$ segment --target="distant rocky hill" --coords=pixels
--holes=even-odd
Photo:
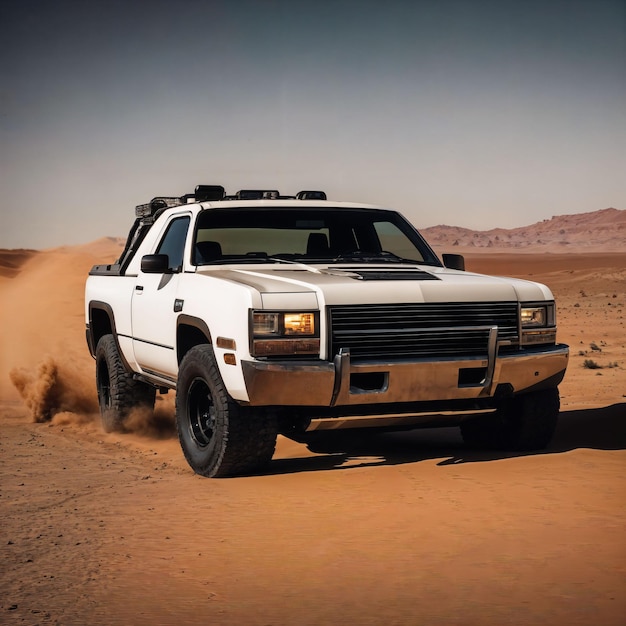
[[[443,225],[420,229],[427,241],[438,251],[456,248],[475,251],[558,252],[585,252],[600,251],[609,252],[626,251],[626,210],[608,208],[592,212],[570,215],[556,216],[531,225],[512,229],[495,228],[487,231],[477,231],[459,227]]]

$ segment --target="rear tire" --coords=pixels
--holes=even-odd
[[[516,396],[503,402],[496,414],[466,421],[461,424],[461,433],[464,441],[468,446],[508,450],[528,451],[545,449],[551,441],[557,424],[560,405],[559,393],[556,387]]]
[[[125,420],[133,409],[139,407],[145,407],[152,412],[154,408],[156,389],[150,385],[134,380],[133,375],[127,371],[120,355],[113,334],[108,334],[101,337],[96,348],[96,382],[102,425],[105,432],[125,432]]]
[[[212,346],[205,344],[193,347],[184,357],[179,369],[176,399],[176,422],[179,439],[183,452],[191,468],[198,474],[208,477],[225,477],[257,471],[270,461],[274,453],[277,436],[277,420],[273,413],[262,408],[253,410],[241,406],[230,397],[221,378],[214,356]]]

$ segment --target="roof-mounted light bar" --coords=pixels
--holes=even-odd
[[[197,185],[195,189],[195,202],[215,201],[222,200],[225,195],[225,190],[223,186],[217,185]]]
[[[142,218],[154,216],[158,211],[167,208],[177,206],[181,204],[181,197],[156,197],[146,204],[137,205],[135,209],[135,214],[137,218]]]
[[[240,200],[272,199],[278,199],[280,194],[278,190],[255,190],[248,189],[244,190],[239,190],[236,195],[236,198]]]
[[[297,193],[296,198],[300,200],[320,200],[324,201],[327,200],[327,196],[325,192],[321,191],[301,191]]]
[[[213,201],[232,200],[290,199],[327,201],[327,196],[324,191],[310,190],[300,191],[294,196],[282,196],[278,190],[243,189],[238,191],[235,195],[226,196],[224,187],[219,185],[196,185],[195,192],[179,196],[161,196],[153,198],[149,203],[136,206],[135,213],[137,218],[144,218],[153,217],[163,209],[190,203]]]

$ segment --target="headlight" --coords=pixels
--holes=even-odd
[[[522,327],[538,327],[545,326],[547,317],[546,312],[546,307],[525,307],[521,309],[521,321]]]
[[[311,312],[305,313],[281,313],[275,312],[267,313],[255,312],[253,315],[253,334],[256,336],[291,336],[295,335],[302,336],[314,336],[316,333],[315,314]]]
[[[315,333],[315,321],[313,313],[285,313],[283,318],[284,322],[285,335],[304,335],[313,336]]]
[[[278,313],[253,313],[253,335],[279,335],[279,326],[280,318]]]
[[[523,303],[520,309],[521,345],[552,344],[556,343],[556,322],[555,305],[553,301],[548,303]]]
[[[319,331],[319,312],[257,312],[253,311],[251,317],[251,354],[255,356],[276,356],[319,355],[320,348]]]
[[[520,312],[521,324],[522,328],[532,328],[554,326],[555,324],[555,306],[553,302],[551,303],[532,305],[522,305]]]

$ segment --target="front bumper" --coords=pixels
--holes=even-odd
[[[493,397],[500,386],[505,385],[509,392],[514,394],[559,384],[563,378],[568,363],[569,349],[565,344],[521,350],[498,355],[498,347],[494,342],[487,357],[436,359],[425,359],[397,362],[373,361],[353,363],[348,351],[341,351],[332,362],[309,361],[301,362],[242,361],[242,369],[251,406],[322,406],[329,407],[480,399]]]

